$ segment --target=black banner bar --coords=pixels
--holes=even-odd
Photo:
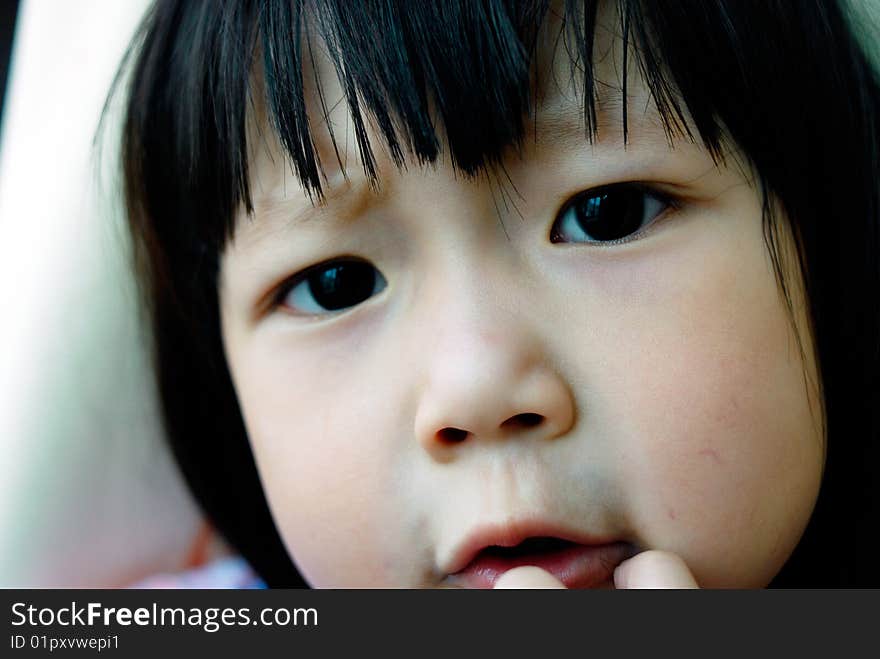
[[[834,656],[878,656],[877,629],[880,594],[878,590],[846,591],[524,591],[284,590],[262,591],[202,590],[0,590],[6,632],[0,657],[84,655],[116,657],[197,656],[332,656],[391,651],[413,656],[443,652],[455,657],[482,654],[573,652],[586,657],[598,652],[635,653],[666,651],[729,656],[760,652],[833,652]]]

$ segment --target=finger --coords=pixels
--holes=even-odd
[[[673,553],[659,550],[649,550],[640,553],[620,564],[614,572],[615,587],[619,589],[644,589],[648,588],[669,589],[693,589],[699,587],[695,579],[685,563],[679,556]]]
[[[499,577],[494,586],[495,589],[564,589],[565,587],[563,583],[550,573],[536,566],[520,566],[507,571]]]

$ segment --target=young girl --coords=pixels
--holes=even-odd
[[[281,0],[204,3],[158,0],[130,52],[131,75],[122,150],[127,208],[155,340],[155,359],[167,433],[183,473],[210,519],[269,586],[356,587],[877,586],[880,287],[878,78],[852,32],[848,4],[826,0],[784,2],[460,0],[442,2]]]

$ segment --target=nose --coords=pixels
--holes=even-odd
[[[492,327],[488,316],[478,321],[445,323],[430,351],[428,376],[417,407],[415,431],[420,444],[434,459],[445,462],[454,458],[464,447],[473,444],[528,438],[535,441],[554,439],[567,433],[575,421],[575,405],[571,391],[564,377],[554,368],[548,347],[527,325],[526,319],[505,318],[505,327]]]

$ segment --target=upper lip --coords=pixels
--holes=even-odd
[[[477,526],[456,544],[449,561],[444,570],[445,574],[454,574],[463,570],[485,549],[491,546],[514,547],[529,538],[538,537],[551,537],[583,545],[603,545],[613,542],[614,538],[586,533],[557,523],[535,519],[507,520],[501,523],[490,523]]]

